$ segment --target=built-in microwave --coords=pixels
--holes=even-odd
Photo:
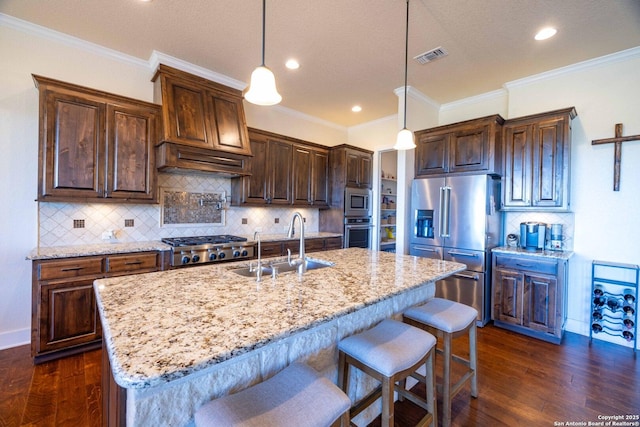
[[[359,217],[363,218],[371,216],[371,191],[368,189],[347,187],[345,190],[345,217]]]

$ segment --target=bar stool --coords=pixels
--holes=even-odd
[[[331,425],[349,427],[349,415],[350,400],[336,385],[313,369],[301,363],[293,363],[268,380],[234,394],[221,397],[205,404],[196,411],[195,424],[199,427],[298,427],[303,426],[326,427]]]
[[[346,338],[339,342],[339,370],[338,385],[347,393],[350,374],[350,366],[354,366],[382,383],[382,384],[354,405],[350,411],[350,419],[356,416],[382,396],[382,404],[381,425],[385,427],[394,427],[394,388],[401,397],[405,397],[429,412],[419,422],[419,427],[431,423],[434,427],[437,423],[434,367],[436,338],[431,334],[398,321],[387,319],[367,331]],[[410,375],[426,383],[426,396],[423,398],[401,387],[396,387],[396,382],[405,380]],[[426,368],[426,376],[421,376],[415,373],[419,367],[424,364]]]
[[[446,427],[451,426],[451,402],[453,398],[462,388],[468,380],[470,380],[471,396],[477,398],[478,394],[476,369],[477,365],[477,331],[476,326],[477,310],[467,305],[440,298],[433,298],[426,303],[406,310],[403,315],[403,321],[408,324],[420,328],[433,334],[443,341],[443,350],[437,348],[436,353],[444,353],[443,385],[437,385],[438,392],[442,394],[443,404],[443,418],[442,425]],[[465,359],[452,353],[452,340],[467,333],[469,337],[469,359]],[[468,368],[457,383],[451,384],[451,361],[459,362]]]

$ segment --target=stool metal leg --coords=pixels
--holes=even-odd
[[[477,370],[477,327],[475,322],[474,322],[469,332],[469,343],[470,347],[469,366],[473,373],[471,379],[471,396],[477,399],[478,395]]]

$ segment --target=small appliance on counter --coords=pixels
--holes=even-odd
[[[563,251],[563,224],[550,224],[547,231],[548,231],[549,239],[548,249],[558,251]]]
[[[520,246],[527,250],[541,250],[545,249],[546,224],[538,222],[524,222],[520,224]]]

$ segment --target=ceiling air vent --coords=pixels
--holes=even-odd
[[[432,61],[443,57],[448,55],[448,52],[442,47],[438,47],[414,57],[417,62],[421,64],[425,64]]]

